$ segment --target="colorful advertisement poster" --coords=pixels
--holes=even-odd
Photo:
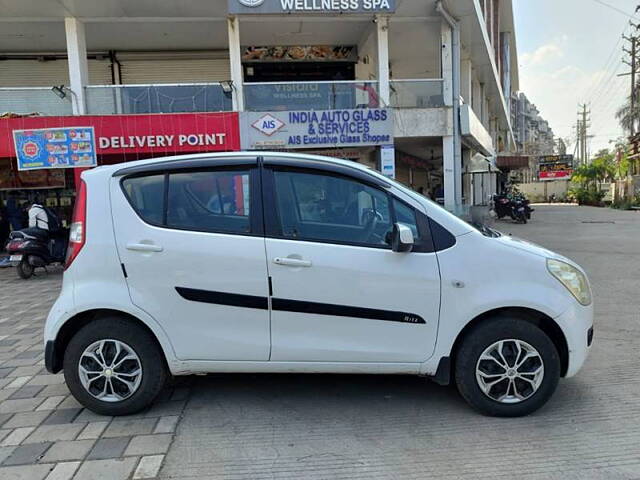
[[[68,127],[64,128],[38,129],[32,130],[14,130],[13,135],[18,167],[18,171],[43,169],[87,167],[97,166],[97,160],[94,131],[93,127]]]

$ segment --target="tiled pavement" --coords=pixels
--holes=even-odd
[[[50,480],[89,479],[104,480],[153,478],[157,475],[169,447],[189,394],[186,381],[178,381],[164,391],[160,400],[150,409],[133,416],[114,418],[97,415],[83,408],[70,394],[61,375],[49,375],[44,368],[42,330],[47,313],[58,292],[62,276],[61,271],[56,269],[26,281],[18,278],[14,268],[0,269],[0,480]]]
[[[349,480],[451,478],[463,480],[524,478],[532,480],[640,480],[640,378],[638,374],[638,344],[640,336],[639,269],[640,213],[558,206],[538,208],[528,226],[502,222],[497,226],[574,258],[589,271],[595,295],[596,339],[588,363],[576,377],[562,380],[551,402],[529,418],[497,419],[479,416],[465,405],[453,388],[443,388],[412,377],[377,376],[225,375],[195,379],[165,392],[162,401],[143,414],[115,420],[90,414],[71,398],[60,376],[46,375],[42,366],[41,326],[61,280],[60,272],[26,281],[19,280],[14,270],[0,270],[0,479],[117,479],[157,477],[176,480],[339,479]]]

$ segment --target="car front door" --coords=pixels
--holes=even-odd
[[[270,347],[267,274],[257,158],[236,159],[226,166],[217,161],[186,164],[159,166],[160,171],[134,170],[113,178],[111,187],[112,211],[118,251],[133,303],[153,316],[167,333],[180,360],[268,360]]]
[[[435,347],[440,305],[440,274],[428,229],[427,217],[407,197],[402,201],[380,186],[334,172],[297,168],[275,159],[271,162],[266,158],[264,174],[265,189],[266,250],[272,286],[271,361],[348,362],[421,362],[430,357]],[[412,253],[394,253],[390,248],[388,235],[395,221],[411,226],[417,244]]]

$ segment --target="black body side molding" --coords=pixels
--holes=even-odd
[[[272,298],[272,310],[277,311],[283,311],[333,316],[357,318],[413,324],[426,324],[425,320],[419,315],[405,312],[340,305],[276,298]],[[178,294],[184,299],[198,302],[246,308],[261,309],[268,309],[268,297],[257,296],[220,292],[180,287],[175,287]]]
[[[255,296],[203,290],[179,287],[174,287],[180,296],[188,300],[199,302],[248,308],[257,309],[268,309],[268,301],[267,297]]]

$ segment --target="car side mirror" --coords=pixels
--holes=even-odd
[[[414,237],[411,228],[401,223],[394,223],[391,235],[391,244],[393,252],[402,253],[407,253],[411,251],[414,245]]]

